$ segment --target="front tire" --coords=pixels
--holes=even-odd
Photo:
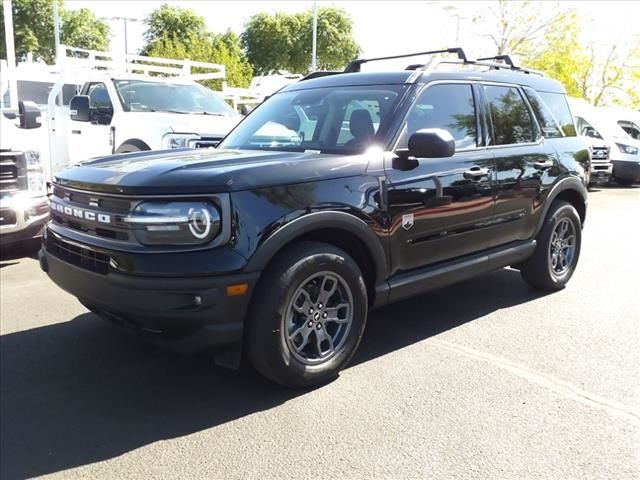
[[[278,255],[265,271],[252,301],[252,307],[248,317],[246,339],[250,358],[254,367],[266,377],[285,386],[296,387],[310,387],[331,381],[347,365],[358,347],[365,327],[367,314],[367,294],[364,279],[356,262],[345,252],[329,244],[305,241],[293,245]]]
[[[536,289],[548,292],[556,291],[564,288],[572,276],[578,263],[581,247],[581,221],[577,211],[570,203],[562,201],[555,201],[549,210],[542,229],[536,238],[537,246],[533,256],[522,265],[521,272],[522,276],[526,282]]]

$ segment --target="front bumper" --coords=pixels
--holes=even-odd
[[[49,217],[49,211],[46,197],[40,197],[32,199],[26,199],[23,201],[14,201],[2,202],[0,205],[0,216],[2,219],[0,222],[0,244],[4,245],[16,243],[37,237],[42,236],[45,225]]]
[[[640,161],[616,161],[612,161],[613,167],[613,174],[614,178],[619,179],[631,181],[635,183],[640,183]]]
[[[196,351],[211,347],[234,344],[242,339],[244,321],[252,291],[258,279],[258,273],[241,273],[211,276],[167,277],[129,275],[113,271],[102,273],[91,271],[92,263],[86,259],[74,266],[73,259],[55,248],[47,238],[53,235],[47,231],[39,257],[41,267],[58,286],[76,297],[85,305],[103,317],[136,333],[175,349],[185,351]],[[225,287],[246,282],[249,286],[246,294],[239,296],[228,296]],[[69,249],[76,248],[73,243],[69,243]],[[92,251],[87,245],[87,253]]]
[[[598,185],[605,184],[609,182],[611,178],[613,170],[613,165],[610,163],[592,163],[591,170],[589,176],[589,185],[594,184]]]

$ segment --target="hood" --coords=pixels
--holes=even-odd
[[[179,133],[194,133],[204,136],[211,136],[220,137],[225,136],[241,119],[240,115],[224,116],[197,114],[182,114],[162,112],[133,112],[130,114],[136,122],[142,122],[147,125],[154,124],[169,128],[172,132]]]
[[[280,152],[245,150],[190,149],[130,153],[99,158],[78,164],[57,174],[54,180],[58,184],[80,189],[98,192],[135,195],[204,194],[254,189],[262,187],[288,185],[358,175],[364,172],[367,164],[365,155],[340,155],[311,152]]]

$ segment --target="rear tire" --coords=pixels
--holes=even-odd
[[[570,203],[562,201],[555,201],[551,206],[544,223],[543,227],[536,238],[537,242],[536,250],[531,258],[522,264],[521,275],[528,284],[537,289],[548,292],[556,291],[564,288],[574,272],[578,262],[581,246],[581,221],[577,211]]]
[[[348,363],[357,349],[364,330],[367,314],[367,291],[361,271],[355,261],[345,252],[329,244],[305,241],[293,245],[278,255],[265,271],[252,300],[246,329],[246,343],[252,364],[264,376],[280,384],[291,387],[311,387],[333,380]]]

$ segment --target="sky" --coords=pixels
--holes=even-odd
[[[427,50],[444,46],[455,46],[457,34],[459,46],[463,46],[471,58],[493,53],[490,42],[471,30],[471,17],[490,3],[485,1],[422,1],[388,0],[384,1],[360,0],[318,0],[318,6],[335,6],[343,8],[351,17],[354,23],[354,37],[362,48],[362,56],[381,56],[419,50]],[[116,16],[132,18],[127,27],[128,49],[131,54],[136,52],[144,45],[143,36],[146,27],[142,20],[163,3],[169,3],[192,9],[204,17],[210,30],[214,32],[222,32],[230,29],[237,33],[241,33],[245,22],[256,13],[281,11],[291,13],[313,8],[313,0],[268,1],[190,0],[175,1],[141,0],[65,0],[66,7],[72,9],[84,7],[90,8],[98,17],[111,18]],[[577,9],[582,19],[583,40],[606,46],[624,41],[631,31],[640,33],[640,2],[631,0],[623,1],[563,1],[564,5]],[[114,52],[124,52],[123,20],[110,19],[109,23],[112,30],[111,46]],[[455,12],[459,12],[459,29]]]

